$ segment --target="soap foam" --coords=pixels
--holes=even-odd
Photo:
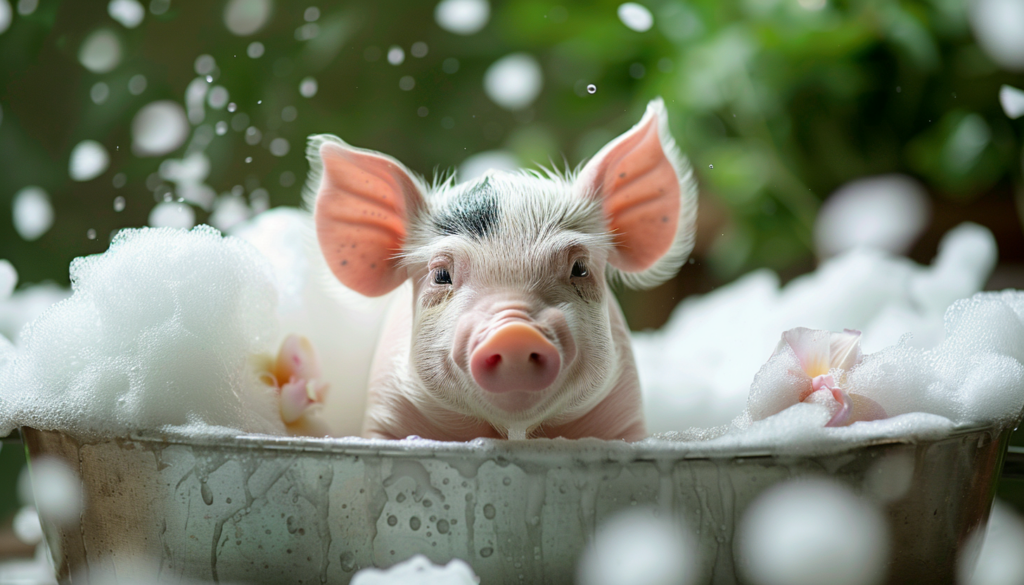
[[[16,353],[0,371],[0,437],[20,424],[43,430],[59,430],[76,436],[125,435],[139,429],[155,429],[170,425],[205,424],[230,427],[241,431],[278,434],[284,433],[273,391],[259,380],[253,360],[276,351],[277,326],[274,314],[277,302],[272,273],[265,259],[250,245],[236,238],[223,238],[216,230],[202,225],[188,232],[170,229],[125,230],[118,234],[105,254],[73,260],[71,267],[73,296],[51,307],[23,330]]]
[[[773,352],[783,331],[797,327],[838,331],[848,328],[862,331],[861,346],[866,354],[897,344],[908,333],[904,348],[932,348],[944,340],[944,311],[955,300],[979,291],[996,261],[996,245],[989,230],[968,222],[946,233],[932,267],[922,267],[909,260],[872,249],[856,249],[825,262],[816,272],[798,278],[780,289],[777,275],[765,270],[756,271],[705,296],[684,300],[661,330],[635,334],[633,343],[643,394],[645,415],[650,432],[665,433],[695,427],[726,425],[744,410],[752,381]],[[997,349],[1013,342],[1015,332],[1003,331],[988,341],[977,341]],[[910,398],[894,412],[911,412],[915,398]],[[919,371],[928,375],[934,364],[922,363]],[[886,383],[882,368],[875,366],[880,385]],[[918,385],[901,379],[889,383]],[[956,335],[958,339],[970,340],[970,335]],[[890,399],[899,403],[900,395]]]
[[[393,566],[386,570],[371,568],[361,570],[355,574],[351,582],[352,585],[477,585],[480,581],[468,564],[459,559],[454,559],[444,566],[433,565],[424,555],[415,555],[406,561]]]

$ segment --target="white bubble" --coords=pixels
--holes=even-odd
[[[202,183],[210,173],[210,160],[203,152],[195,152],[182,159],[167,159],[160,164],[159,171],[160,178],[177,184],[186,183]]]
[[[1011,506],[997,499],[993,504],[987,527],[981,528],[971,535],[965,550],[979,551],[976,563],[972,567],[969,556],[963,558],[962,564],[958,565],[959,583],[966,585],[1018,585],[1024,582],[1024,556],[1020,555],[1024,547],[1024,522]]]
[[[278,137],[271,141],[269,148],[270,152],[275,156],[282,157],[288,154],[290,147],[288,140],[282,137]]]
[[[958,174],[964,174],[972,168],[981,154],[989,143],[991,138],[991,130],[984,118],[976,113],[965,115],[950,135],[942,151],[943,162],[948,169]]]
[[[114,69],[120,62],[122,57],[120,41],[115,33],[108,29],[99,29],[90,34],[81,45],[78,55],[79,61],[85,68],[94,73],[106,73]]]
[[[147,80],[145,76],[141,74],[137,74],[130,78],[128,86],[129,93],[133,95],[139,95],[144,92],[147,86]]]
[[[195,226],[195,214],[191,206],[184,203],[171,201],[159,203],[151,210],[148,220],[148,225],[155,227],[166,227],[187,229]]]
[[[318,90],[318,84],[316,79],[312,77],[306,77],[300,81],[299,91],[302,96],[307,98],[311,98],[315,96]]]
[[[225,24],[229,31],[238,36],[247,36],[253,34],[262,28],[269,20],[273,7],[271,0],[230,0],[225,8],[223,17]]]
[[[760,495],[748,508],[739,527],[738,553],[742,560],[741,566],[751,582],[763,585],[867,585],[879,583],[884,575],[888,546],[887,527],[879,511],[848,488],[829,480],[819,479],[800,479],[773,486]]]
[[[1022,90],[1005,84],[1000,87],[999,98],[1000,102],[1005,113],[1010,119],[1016,119],[1024,115],[1024,90]]]
[[[589,94],[595,94],[597,90],[597,89],[596,85],[592,84],[588,84],[586,89]]]
[[[236,111],[237,107],[237,106],[234,102],[230,102],[227,106],[227,111],[232,113]]]
[[[245,134],[245,140],[247,144],[254,145],[259,144],[262,139],[262,133],[257,127],[251,126],[246,129]]]
[[[132,29],[138,26],[144,20],[145,8],[136,0],[111,0],[107,8],[109,16],[127,28]]]
[[[95,240],[97,236],[97,233],[95,229],[91,228],[89,230],[88,228],[86,235],[87,239],[91,240]]]
[[[304,12],[304,20],[307,22],[314,22],[319,19],[320,15],[320,10],[314,6],[309,6]]]
[[[127,178],[126,174],[122,172],[123,173],[118,173],[113,177],[112,181],[112,185],[116,188],[122,188],[127,182]]]
[[[403,562],[394,565],[387,569],[366,568],[359,571],[352,578],[351,585],[390,585],[394,584],[411,585],[476,585],[480,582],[467,563],[459,559],[452,560],[445,566],[434,565],[425,555],[418,554]]]
[[[216,62],[214,57],[208,54],[202,54],[195,59],[194,64],[194,70],[198,75],[203,76],[210,74],[216,67]]]
[[[250,156],[244,159],[244,162],[247,163],[247,164],[252,162],[253,160],[254,159]]]
[[[294,35],[296,40],[301,41],[308,41],[318,36],[320,31],[319,25],[315,23],[307,23],[297,28]]]
[[[222,231],[226,231],[235,225],[247,219],[251,216],[251,211],[244,197],[230,194],[226,194],[217,197],[214,203],[213,212],[209,219],[210,224]]]
[[[107,84],[101,81],[94,84],[90,90],[90,97],[93,102],[98,105],[103,103],[109,98],[109,88]]]
[[[109,164],[109,155],[103,145],[93,140],[83,140],[72,149],[69,162],[69,176],[76,181],[90,181],[105,172]]]
[[[1024,28],[1024,3],[1017,0],[978,0],[967,4],[970,21],[978,43],[981,47],[996,63],[1005,68],[1016,71],[1024,70]]]
[[[215,126],[215,131],[216,135],[221,136],[225,135],[227,133],[228,127],[227,123],[224,121],[218,121]]]
[[[126,199],[122,196],[116,196],[113,202],[113,208],[115,212],[120,212],[124,210],[126,206]]]
[[[8,0],[0,0],[0,34],[4,33],[9,27],[12,21],[13,16],[13,12]]]
[[[288,122],[294,121],[297,117],[297,109],[293,106],[287,106],[282,109],[281,116],[282,120]]]
[[[490,15],[490,6],[488,0],[443,0],[436,6],[434,14],[437,24],[446,31],[462,35],[471,35],[481,30],[486,24]]]
[[[541,91],[543,83],[543,78],[540,66],[531,55],[524,53],[516,53],[505,56],[494,63],[487,69],[484,78],[484,89],[489,98],[502,107],[511,110],[523,109],[531,104]]]
[[[912,178],[902,175],[893,174],[859,179],[842,186],[825,201],[818,214],[814,228],[815,244],[820,257],[827,258],[857,247],[866,247],[902,254],[907,253],[929,224],[931,212],[930,202],[924,188]]]
[[[50,457],[41,457],[32,459],[30,476],[27,470],[23,470],[18,483],[19,495],[24,503],[34,502],[40,516],[43,520],[62,525],[67,525],[76,522],[81,511],[83,494],[80,481],[75,473],[64,461]]]
[[[501,150],[492,150],[474,154],[463,161],[459,166],[457,174],[459,182],[467,182],[482,176],[487,170],[513,171],[520,168],[518,160],[512,152]]]
[[[164,14],[169,10],[170,6],[170,0],[151,0],[149,5],[149,9],[152,14],[156,15],[160,15]]]
[[[582,555],[577,573],[579,585],[687,585],[698,581],[699,569],[695,538],[684,529],[666,519],[657,517],[652,509],[628,510],[619,514],[599,526],[594,539]]]
[[[402,77],[399,81],[399,86],[401,90],[406,91],[411,91],[415,86],[415,79],[411,76],[406,75]]]
[[[43,534],[38,514],[34,506],[26,505],[21,508],[16,514],[13,520],[12,527],[17,538],[22,542],[29,545],[36,545],[42,540]]]
[[[25,16],[30,15],[35,12],[38,6],[38,0],[19,0],[17,6],[17,10],[20,15]]]
[[[133,140],[132,149],[137,156],[158,156],[169,153],[182,145],[188,136],[189,126],[183,108],[178,103],[168,100],[160,100],[149,104],[142,108],[134,117],[131,128]]]
[[[254,41],[248,45],[246,51],[247,55],[251,58],[256,59],[262,56],[265,52],[265,48],[263,44],[258,41]]]
[[[220,85],[212,87],[207,96],[207,102],[210,107],[214,109],[222,109],[227,105],[229,98],[228,90]]]
[[[0,259],[0,301],[7,299],[12,294],[17,283],[18,277],[16,270],[8,260],[4,259]]]
[[[390,64],[395,65],[399,65],[404,62],[405,56],[404,50],[399,46],[396,45],[389,48],[387,55],[387,59]]]
[[[617,13],[619,18],[626,27],[638,32],[644,32],[650,29],[653,24],[653,17],[649,9],[639,4],[632,2],[628,2],[618,6]]]
[[[425,57],[428,53],[428,45],[424,42],[415,42],[412,46],[410,52],[412,56],[417,58],[421,58]]]

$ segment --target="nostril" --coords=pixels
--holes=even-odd
[[[538,364],[542,364],[543,360],[542,356],[537,353],[531,353],[529,357],[529,360]]]
[[[485,362],[488,367],[493,367],[497,365],[502,359],[500,354],[494,354],[487,358]]]

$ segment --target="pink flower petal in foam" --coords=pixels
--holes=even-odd
[[[888,418],[887,414],[883,407],[873,400],[864,396],[857,394],[851,394],[850,397],[852,405],[851,409],[850,422],[861,421],[870,421]]]
[[[292,378],[289,382],[283,385],[280,390],[280,411],[282,419],[287,425],[295,422],[302,417],[306,410],[313,402],[310,396],[309,387],[309,381],[297,378]]]
[[[845,329],[842,333],[830,332],[830,368],[836,368],[849,371],[852,367],[860,362],[862,357],[859,342],[861,332],[849,329]]]
[[[844,426],[852,422],[851,418],[852,404],[850,395],[843,390],[835,389],[831,390],[834,399],[839,403],[840,407],[829,422],[824,426],[833,427]]]
[[[806,374],[813,379],[818,376],[828,374],[830,367],[830,352],[831,332],[798,327],[787,331],[783,333],[783,338],[793,350],[800,362],[801,366]]]

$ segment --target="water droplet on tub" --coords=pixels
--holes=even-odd
[[[211,489],[205,481],[201,481],[200,486],[201,495],[203,500],[206,505],[212,505],[213,501],[213,495]]]
[[[418,530],[421,526],[421,522],[419,518],[415,516],[413,516],[410,520],[410,528],[414,531]]]
[[[389,526],[396,526],[398,521],[396,516],[392,515],[390,515],[387,520],[387,522]]]
[[[709,164],[709,169],[713,169],[713,167],[714,169],[713,164]]]
[[[437,522],[437,529],[440,534],[447,534],[450,528],[448,520],[442,519]]]
[[[597,90],[597,86],[593,84],[589,84],[586,89],[589,94],[595,94]]]
[[[491,504],[486,504],[483,509],[484,515],[487,519],[492,519],[495,517],[496,513],[495,507]]]
[[[401,503],[405,501],[406,497],[404,493],[399,493],[396,497],[396,502]]]
[[[347,551],[341,554],[340,559],[341,568],[346,572],[351,572],[355,570],[356,566],[354,554]]]
[[[489,547],[486,547],[480,550],[480,556],[485,558],[490,557],[493,553],[493,548]]]
[[[511,478],[509,477],[505,477],[503,480],[503,485],[508,486],[511,484]]]

